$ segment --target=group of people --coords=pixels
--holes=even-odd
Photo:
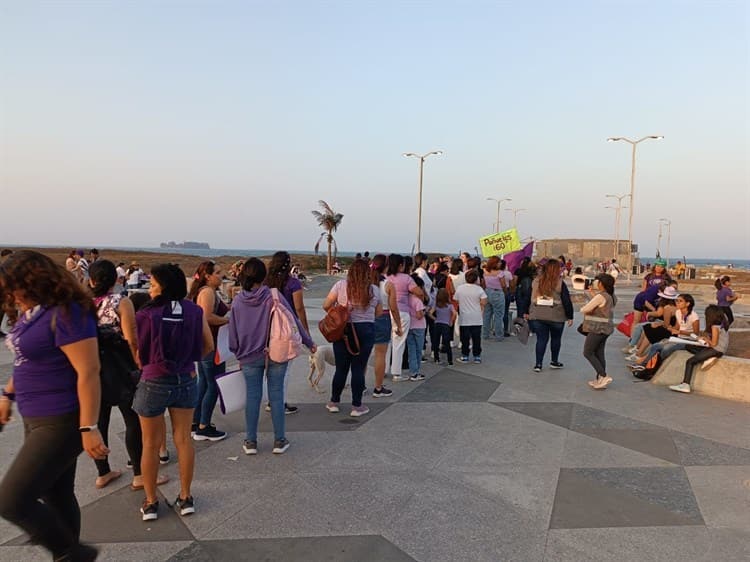
[[[266,380],[267,403],[273,426],[273,454],[283,454],[291,446],[285,431],[285,416],[298,410],[285,400],[290,362],[269,359],[272,313],[282,307],[291,314],[303,344],[314,354],[317,348],[310,335],[302,288],[288,252],[276,252],[268,265],[254,257],[232,266],[237,285],[230,302],[220,291],[225,272],[214,261],[202,261],[189,281],[177,265],[163,264],[151,268],[148,295],[125,296],[120,289],[122,265],[98,257],[60,266],[41,253],[25,250],[6,255],[0,267],[0,295],[13,326],[6,340],[14,355],[14,369],[0,396],[0,424],[8,423],[14,403],[23,418],[27,438],[0,484],[0,516],[18,525],[60,560],[94,560],[97,550],[80,542],[80,513],[73,489],[78,454],[84,449],[97,465],[96,487],[104,487],[122,474],[109,466],[108,431],[112,408],[119,408],[126,426],[125,443],[133,473],[132,490],[145,490],[141,513],[143,521],[156,520],[159,513],[158,486],[168,480],[157,471],[167,461],[165,411],[169,412],[179,463],[180,491],[173,505],[183,517],[196,512],[191,488],[194,464],[193,441],[224,439],[227,435],[211,422],[218,396],[217,380],[227,369],[216,357],[218,329],[227,325],[230,350],[238,360],[246,385],[244,454],[259,453],[258,427]],[[572,327],[574,308],[564,276],[569,272],[565,259],[523,260],[513,272],[499,256],[483,261],[466,253],[457,258],[429,260],[423,252],[412,256],[378,254],[356,259],[324,299],[323,310],[345,307],[350,321],[345,337],[332,343],[336,366],[326,410],[339,414],[345,383],[351,382],[352,418],[370,413],[363,400],[369,356],[374,355],[374,399],[394,393],[384,385],[387,365],[393,382],[423,380],[422,364],[431,356],[436,363],[453,365],[453,348],[458,346],[457,362],[481,364],[483,342],[501,341],[510,334],[509,305],[515,299],[518,315],[536,335],[533,372],[542,372],[548,346],[551,369],[560,369],[561,338],[566,324]],[[714,359],[726,351],[732,304],[737,298],[727,276],[717,281],[719,304],[708,307],[701,347],[665,342],[672,335],[698,334],[699,322],[691,295],[681,294],[658,259],[633,304],[649,321],[636,325],[631,340],[634,363],[643,362],[656,352],[663,355],[682,347],[695,353],[686,366],[686,380],[671,389],[689,393],[693,366]],[[601,272],[588,286],[590,299],[579,309],[584,318],[578,329],[585,336],[583,351],[596,376],[587,383],[594,390],[604,390],[612,381],[605,360],[606,342],[614,330],[615,276]]]

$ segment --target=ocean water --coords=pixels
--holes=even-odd
[[[701,258],[679,257],[670,257],[669,262],[671,268],[679,260],[691,267],[701,268],[718,267],[725,268],[731,263],[734,269],[744,270],[750,270],[750,260],[744,259],[737,259]],[[647,258],[641,257],[640,259],[642,264],[653,263],[656,258]]]

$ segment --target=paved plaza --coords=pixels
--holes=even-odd
[[[534,338],[524,347],[514,338],[498,343],[486,342],[482,365],[424,365],[427,381],[389,384],[394,391],[393,398],[364,398],[372,413],[359,419],[349,417],[347,407],[334,416],[322,407],[329,395],[316,393],[307,383],[307,357],[296,359],[291,370],[290,401],[300,407],[299,413],[285,417],[291,447],[285,455],[271,455],[270,415],[262,414],[259,456],[243,455],[244,416],[241,412],[213,418],[217,426],[231,434],[219,443],[198,442],[194,486],[197,514],[182,519],[162,502],[159,521],[142,522],[138,511],[144,494],[130,491],[127,474],[102,491],[94,489],[95,463],[83,456],[79,459],[77,490],[83,513],[83,540],[101,546],[100,560],[417,561],[750,561],[750,405],[693,395],[682,395],[635,379],[627,372],[621,351],[626,339],[618,334],[609,339],[607,358],[614,381],[607,391],[593,392],[586,384],[593,371],[581,354],[583,339],[574,329],[565,329],[560,371],[546,368],[538,374],[532,372]],[[48,560],[47,555],[6,522],[0,521],[0,560]],[[16,420],[1,435],[0,476],[6,470],[22,440],[22,425]],[[113,467],[125,470],[124,426],[115,412],[111,460]],[[321,318],[322,292],[309,291],[306,300],[311,326]],[[163,468],[172,480],[160,489],[170,502],[178,495],[177,466],[174,462]],[[0,380],[8,378],[10,355],[0,350]],[[624,290],[618,313],[625,312],[633,297]],[[329,389],[333,368],[329,367],[320,387]]]

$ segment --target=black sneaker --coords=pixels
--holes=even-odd
[[[92,562],[96,560],[98,556],[98,549],[88,544],[79,543],[71,548],[62,555],[54,558],[54,562]]]
[[[142,521],[150,521],[158,519],[158,510],[159,504],[158,500],[150,504],[145,500],[140,510],[142,514]]]
[[[199,428],[199,424],[195,423],[192,423],[191,428],[191,438]]]
[[[290,405],[286,402],[284,406],[285,408],[285,414],[288,415],[297,413],[299,409],[298,407]]]
[[[246,455],[256,455],[258,451],[257,445],[257,441],[251,441],[245,440],[242,447],[243,451]]]
[[[290,442],[285,438],[283,439],[274,441],[274,447],[272,452],[275,454],[283,454],[290,446]]]
[[[564,365],[563,364],[559,362],[554,361],[550,363],[550,367],[553,369],[562,369]]]
[[[131,459],[128,459],[126,463],[126,465],[128,469],[132,469],[133,467],[133,463]]]
[[[170,456],[168,450],[163,456],[159,454],[159,460],[161,465],[165,465],[169,463],[170,461]]]
[[[226,432],[220,431],[214,427],[209,425],[202,429],[198,428],[193,435],[193,440],[198,441],[208,440],[213,442],[223,440],[227,436]]]
[[[185,516],[190,515],[195,513],[194,501],[192,495],[187,498],[183,499],[178,496],[174,503],[174,507],[181,516]]]
[[[383,385],[380,389],[376,388],[373,391],[372,395],[374,398],[383,397],[387,397],[392,395],[393,391],[389,389],[384,386]]]
[[[536,365],[533,367],[533,371],[537,373],[541,372],[542,370],[542,365]]]

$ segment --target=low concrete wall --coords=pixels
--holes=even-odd
[[[693,391],[697,393],[730,400],[750,403],[750,360],[729,356],[722,356],[708,371],[701,371],[700,364],[694,368],[691,386]],[[683,381],[685,362],[692,355],[686,351],[677,351],[666,359],[655,376],[650,380],[653,384],[664,386],[679,384]]]

